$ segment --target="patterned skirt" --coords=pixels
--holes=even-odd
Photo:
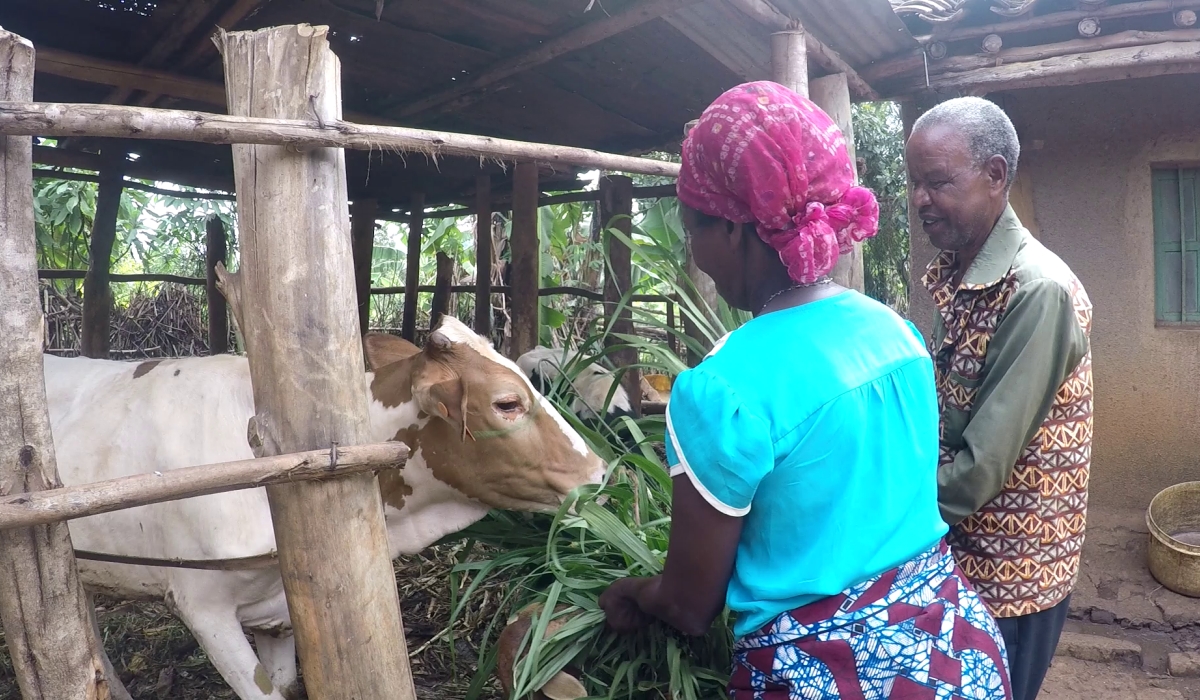
[[[755,633],[738,639],[729,691],[730,700],[1008,700],[1012,697],[1003,640],[995,621],[959,571],[944,542],[908,562],[839,594],[784,613]]]

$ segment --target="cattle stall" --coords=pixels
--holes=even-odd
[[[406,451],[396,445],[362,445],[364,417],[353,376],[364,371],[359,351],[358,308],[342,149],[465,155],[519,163],[558,162],[617,171],[672,176],[678,171],[674,164],[589,150],[406,128],[358,125],[342,120],[338,61],[329,48],[324,28],[301,25],[220,34],[230,115],[110,105],[32,103],[34,46],[14,33],[0,31],[0,144],[5,158],[0,187],[0,282],[3,286],[0,343],[6,374],[2,463],[0,475],[10,487],[0,506],[6,516],[2,551],[9,572],[0,582],[0,608],[25,697],[100,697],[118,682],[93,635],[64,519],[236,488],[267,487],[301,665],[312,697],[414,697],[394,580],[384,545],[382,515],[372,471],[401,465]],[[168,485],[155,475],[59,490],[42,386],[31,192],[33,135],[167,140],[233,144],[240,227],[248,250],[236,275],[225,274],[218,254],[210,261],[249,349],[257,415],[250,428],[258,458],[251,463],[212,465],[174,474]],[[536,170],[525,164],[526,192],[514,193],[513,207],[537,208]],[[514,260],[537,240],[514,231]],[[286,369],[320,391],[300,391],[281,374]],[[317,605],[321,588],[339,590],[339,596]],[[64,667],[29,662],[34,658],[67,659]],[[43,605],[47,599],[76,601],[69,605]],[[344,580],[356,580],[356,588],[336,587]]]

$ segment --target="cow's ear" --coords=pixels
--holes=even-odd
[[[372,370],[376,371],[390,364],[412,357],[420,352],[416,346],[401,338],[385,333],[367,333],[363,338],[367,361]]]
[[[549,700],[575,700],[589,696],[587,690],[578,679],[564,671],[560,671],[545,684],[540,690]]]
[[[413,385],[413,395],[421,411],[429,415],[449,422],[465,438],[467,434],[465,419],[467,404],[466,386],[459,375],[446,365],[436,362],[428,362],[414,378]]]

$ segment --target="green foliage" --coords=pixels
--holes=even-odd
[[[880,229],[878,235],[867,241],[864,247],[865,292],[870,296],[890,305],[900,313],[906,313],[908,305],[908,276],[909,232],[907,206],[907,181],[904,157],[903,128],[897,103],[862,103],[854,106],[854,129],[856,156],[865,166],[860,176],[861,183],[875,192],[880,203]]]

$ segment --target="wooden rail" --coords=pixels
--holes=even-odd
[[[409,448],[399,441],[374,444],[341,447],[147,473],[32,493],[24,493],[0,498],[0,530],[52,523],[156,503],[283,483],[331,478],[403,466],[409,454]]]

